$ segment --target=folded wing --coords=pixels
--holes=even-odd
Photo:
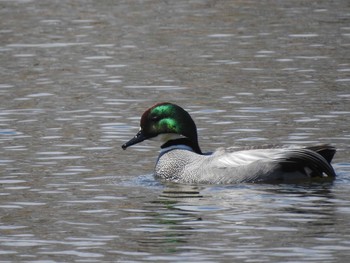
[[[271,148],[243,150],[229,153],[217,151],[215,160],[216,168],[222,171],[225,170],[226,177],[223,177],[222,180],[229,180],[229,175],[233,182],[239,182],[242,178],[246,178],[241,182],[257,182],[286,181],[301,180],[309,178],[334,178],[336,175],[333,168],[330,163],[335,153],[335,148],[327,145],[322,145],[310,147]]]

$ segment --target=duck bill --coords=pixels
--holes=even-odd
[[[146,136],[145,135],[141,129],[133,138],[124,144],[122,146],[123,150],[125,150],[130,146],[134,145],[143,141],[149,138]]]

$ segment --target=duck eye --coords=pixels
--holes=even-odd
[[[152,115],[151,120],[155,122],[160,120],[160,117],[156,115],[154,116],[153,117]]]

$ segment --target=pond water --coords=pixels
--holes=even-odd
[[[350,58],[350,7],[348,0],[330,1],[274,1],[270,0],[230,1],[195,0],[191,1],[58,1],[4,0],[0,3],[0,77],[0,262],[293,262],[346,262],[350,255]],[[140,116],[146,108],[159,101],[173,101],[188,110],[198,124],[201,148],[207,152],[218,147],[266,144],[289,144],[310,145],[324,142],[334,145],[338,150],[333,162],[338,177],[333,183],[292,185],[244,184],[229,186],[204,186],[164,185],[153,179],[152,173],[159,149],[157,142],[145,142],[123,152],[121,145],[137,133]]]

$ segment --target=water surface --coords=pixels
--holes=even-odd
[[[350,9],[347,1],[169,1],[5,1],[0,1],[0,77],[0,262],[7,262],[232,262],[343,262],[349,257],[350,235],[350,165],[349,161],[350,85]],[[339,149],[333,161],[338,177],[333,183],[293,185],[265,185],[203,186],[165,185],[153,179],[152,172],[159,146],[156,142],[145,142],[122,152],[120,146],[137,132],[140,116],[146,108],[159,101],[172,101],[190,111],[198,126],[201,146],[205,152],[219,147],[264,144],[288,144],[311,145],[317,143],[329,143]]]

